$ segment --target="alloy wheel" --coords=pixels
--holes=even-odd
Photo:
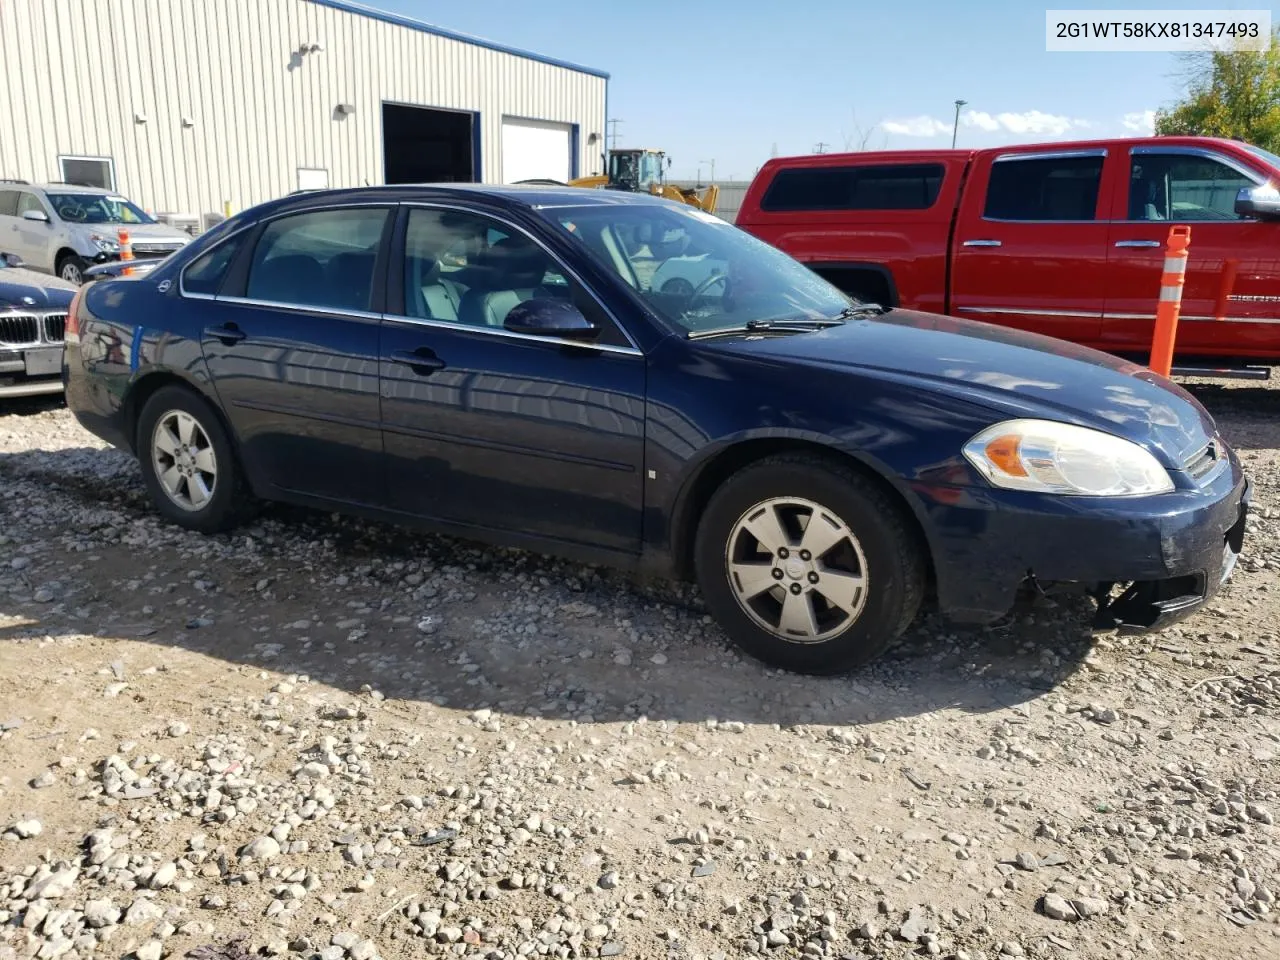
[[[172,410],[165,413],[157,420],[152,437],[152,457],[156,476],[169,499],[182,509],[193,512],[203,509],[213,497],[217,481],[217,460],[212,444],[206,431],[194,417],[182,410]]]
[[[833,512],[814,501],[798,498],[773,498],[754,505],[733,525],[726,546],[726,571],[733,593],[744,611],[759,626],[780,639],[796,643],[820,643],[848,629],[862,613],[868,596],[867,564],[861,544],[848,526]]]

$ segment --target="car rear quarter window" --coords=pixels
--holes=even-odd
[[[236,254],[243,244],[245,234],[241,233],[217,245],[212,249],[199,256],[186,267],[183,273],[181,282],[183,292],[193,294],[215,295],[225,279]]]
[[[1096,219],[1097,201],[1105,157],[1098,155],[1082,156],[1038,157],[998,159],[992,164],[983,216],[989,219],[1024,221],[1091,221]]]
[[[888,164],[884,165],[856,165],[840,167],[814,167],[783,169],[774,177],[761,202],[761,210],[768,212],[867,210],[913,210],[928,209],[936,202],[946,170],[942,164]]]
[[[371,307],[375,263],[388,213],[385,208],[347,208],[308,212],[282,217],[270,222],[261,233],[250,264],[245,295],[249,299],[294,305],[366,311]]]

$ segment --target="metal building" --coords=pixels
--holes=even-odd
[[[0,178],[86,183],[111,188],[152,211],[214,219],[227,208],[239,209],[303,188],[428,181],[506,182],[543,176],[559,180],[600,172],[609,74],[464,35],[344,0],[3,0],[0,4]]]

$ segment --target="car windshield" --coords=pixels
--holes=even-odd
[[[700,210],[659,203],[625,203],[542,209],[540,213],[581,241],[599,261],[629,284],[660,318],[682,333],[781,320],[831,320],[856,302],[786,254],[722,220]]]
[[[59,217],[66,222],[100,224],[107,223],[130,224],[148,224],[157,222],[135,205],[123,197],[101,194],[79,193],[48,193],[47,199]]]

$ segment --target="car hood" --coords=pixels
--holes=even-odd
[[[1216,432],[1211,416],[1182,388],[1142,366],[1060,340],[975,321],[895,309],[880,317],[854,321],[820,332],[708,343],[734,344],[753,353],[830,368],[861,371],[885,379],[897,379],[987,407],[1002,416],[1051,418],[1105,430],[1162,452],[1172,466],[1181,464],[1201,449]]]
[[[162,223],[147,224],[85,223],[72,224],[88,232],[115,237],[120,229],[128,230],[131,243],[162,241],[187,243],[193,238],[190,233]]]
[[[58,278],[19,268],[0,268],[0,310],[37,310],[63,308],[69,306],[77,287]]]

